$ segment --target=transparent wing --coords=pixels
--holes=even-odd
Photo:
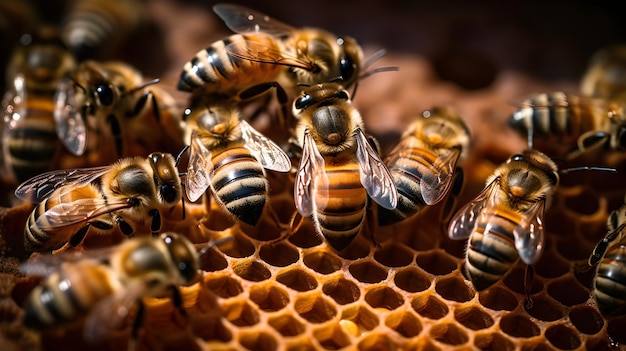
[[[256,130],[245,120],[241,120],[240,125],[242,136],[245,142],[244,146],[246,147],[263,167],[272,170],[282,172],[288,172],[291,168],[291,161],[284,151],[276,144],[271,140]]]
[[[133,281],[118,292],[102,300],[93,307],[85,321],[83,332],[85,339],[91,342],[101,341],[113,331],[122,329],[127,323],[127,319],[131,310],[138,301],[145,295],[148,290],[146,283],[142,281]]]
[[[19,185],[15,191],[15,195],[21,199],[30,201],[34,203],[39,203],[49,196],[53,192],[61,187],[71,185],[68,190],[74,187],[80,187],[90,183],[104,174],[111,169],[111,166],[103,166],[99,167],[58,170],[43,173],[28,180]]]
[[[247,7],[233,4],[218,4],[213,6],[213,10],[224,22],[229,29],[237,33],[263,32],[278,36],[286,35],[293,31],[294,27],[272,18],[262,12],[251,9]]]
[[[460,149],[446,150],[440,157],[436,159],[430,167],[431,172],[424,174],[421,180],[420,185],[422,196],[427,205],[433,205],[439,202],[445,197],[449,190],[452,183],[451,181],[453,177],[455,168],[460,155]]]
[[[121,199],[117,201],[106,200],[102,198],[87,198],[65,203],[60,203],[46,210],[43,215],[39,216],[36,221],[36,225],[40,228],[44,230],[59,228],[83,222],[95,218],[104,214],[127,208],[132,207],[133,203],[125,199]]]
[[[545,200],[542,199],[526,213],[523,215],[519,225],[515,227],[513,232],[515,239],[515,246],[523,262],[529,265],[534,263],[540,258],[544,248],[544,234],[543,219],[545,207]]]
[[[47,276],[59,270],[63,264],[72,264],[80,261],[83,264],[88,261],[92,261],[97,264],[99,264],[105,260],[118,249],[118,245],[113,246],[91,249],[87,251],[79,250],[67,250],[60,253],[50,254],[45,254],[37,255],[20,265],[20,271],[26,275]]]
[[[325,171],[324,159],[319,152],[308,130],[305,130],[304,139],[302,147],[302,153],[299,167],[296,175],[294,192],[295,204],[299,212],[303,216],[309,216],[315,211],[315,199],[312,197],[316,191],[323,191],[328,188],[328,180]]]
[[[463,240],[469,237],[474,229],[477,221],[483,210],[493,202],[493,198],[499,185],[499,179],[496,179],[488,185],[471,201],[464,206],[455,214],[450,223],[448,231],[449,238],[456,240]]]
[[[192,202],[197,201],[206,191],[210,185],[210,176],[213,170],[213,165],[211,159],[212,156],[210,151],[203,145],[200,139],[194,130],[191,136],[190,155],[185,183],[185,189],[188,199]]]
[[[378,154],[370,145],[361,129],[356,129],[355,134],[357,145],[357,149],[356,156],[360,166],[360,179],[369,196],[376,202],[383,207],[389,209],[394,209],[397,204],[397,190],[391,174]]]
[[[83,114],[82,104],[77,101],[75,83],[68,78],[64,78],[59,82],[59,86],[55,95],[54,102],[55,105],[53,114],[58,137],[68,150],[74,155],[79,156],[83,154],[86,148],[87,134],[86,118]]]
[[[247,40],[242,42],[237,41],[229,44],[224,47],[230,56],[241,59],[258,62],[300,68],[309,71],[317,69],[315,62],[306,58],[297,57],[286,52],[269,47],[264,43],[251,40]]]

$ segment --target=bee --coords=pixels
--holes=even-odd
[[[134,30],[141,23],[146,11],[144,1],[132,0],[73,0],[67,10],[67,14],[63,19],[61,26],[61,33],[64,41],[79,61],[93,57],[105,48],[110,50],[113,45],[120,42],[123,38]]]
[[[26,253],[51,251],[69,245],[73,247],[78,246],[90,230],[96,233],[111,235],[117,229],[126,236],[133,235],[138,229],[148,228],[155,235],[161,228],[161,211],[171,211],[182,198],[182,188],[177,166],[177,162],[171,154],[161,153],[152,153],[146,158],[135,157],[122,159],[112,165],[100,167],[51,171],[32,178],[21,184],[14,193],[19,198],[38,203],[28,218],[24,234],[24,244]]]
[[[423,113],[423,118],[416,119],[404,133],[400,141],[385,160],[394,180],[399,194],[397,207],[393,210],[379,209],[378,214],[378,221],[380,225],[387,225],[399,222],[414,215],[425,206],[431,206],[441,201],[449,192],[454,182],[454,177],[462,177],[461,169],[457,167],[457,163],[467,152],[469,145],[469,131],[462,119],[450,106],[438,106]]]
[[[290,159],[279,146],[256,130],[246,121],[241,118],[239,110],[234,103],[223,102],[210,104],[203,108],[187,109],[184,117],[190,146],[190,156],[185,184],[186,194],[190,201],[196,201],[209,188],[223,208],[242,222],[255,226],[262,215],[268,195],[269,187],[264,168],[280,172],[288,172],[291,168]]]
[[[548,156],[536,150],[527,150],[520,154],[514,155],[506,162],[498,167],[492,175],[487,179],[485,188],[453,217],[449,227],[449,238],[457,240],[469,239],[466,255],[466,273],[477,290],[482,290],[492,285],[506,274],[519,258],[529,267],[539,259],[544,249],[544,233],[543,220],[545,210],[550,206],[553,194],[559,182],[559,175],[557,166]]]
[[[626,73],[626,46],[622,44],[617,44],[598,51],[591,59],[588,67],[582,78],[580,85],[582,95],[607,99],[613,101],[623,101],[626,97],[626,83],[623,78]]]
[[[299,84],[315,84],[337,79],[347,88],[356,82],[363,64],[363,52],[356,40],[349,37],[340,37],[319,28],[295,28],[270,17],[264,13],[242,6],[231,4],[218,4],[213,7],[214,11],[235,34],[214,43],[196,54],[193,59],[185,64],[178,83],[178,89],[182,91],[208,93],[220,93],[235,97],[239,92],[243,98],[253,96],[273,87],[278,89],[278,95],[280,103],[286,103],[287,97],[283,89],[294,89]]]
[[[295,203],[299,213],[304,217],[312,215],[317,231],[322,234],[333,248],[340,250],[349,244],[361,229],[365,216],[368,195],[383,208],[392,209],[396,207],[398,195],[392,176],[365,133],[361,115],[351,102],[348,92],[336,83],[325,83],[304,88],[299,97],[294,101],[293,112],[299,122],[296,128],[297,141],[302,150],[300,163],[296,174],[294,192]]]
[[[604,238],[596,245],[588,261],[589,267],[596,267],[596,274],[594,280],[593,295],[598,304],[600,310],[604,315],[615,314],[624,314],[626,310],[626,232],[626,204],[619,209],[612,212],[607,220],[608,232]]]
[[[78,257],[72,256],[67,257],[68,252],[58,255],[41,256],[38,261],[24,264],[24,269],[27,274],[46,275],[43,284],[37,286],[27,297],[25,301],[24,326],[39,330],[51,329],[56,326],[70,324],[86,316],[83,332],[86,341],[94,342],[101,340],[111,331],[122,329],[134,305],[138,307],[131,335],[134,341],[144,313],[144,305],[142,299],[146,297],[172,297],[173,303],[183,316],[186,316],[179,287],[191,285],[199,280],[201,273],[200,256],[223,239],[211,243],[198,252],[190,241],[180,234],[167,232],[156,238],[146,237],[137,237],[114,246],[97,250],[82,252]]]
[[[34,35],[22,35],[19,46],[14,49],[7,71],[7,88],[2,103],[3,114],[2,125],[2,163],[12,182],[21,182],[31,177],[48,170],[53,166],[58,158],[62,148],[57,136],[54,116],[54,96],[61,78],[75,66],[75,60],[54,31],[48,28],[43,28]]]
[[[106,163],[125,157],[143,155],[156,150],[174,153],[183,147],[183,132],[176,103],[172,97],[163,90],[153,86],[158,80],[144,82],[142,75],[135,67],[118,61],[99,62],[88,60],[78,65],[68,76],[60,81],[55,100],[55,109],[54,114],[59,138],[74,155],[84,155],[95,162]],[[102,149],[103,144],[114,144],[114,151],[107,154]],[[75,165],[69,164],[62,168],[70,168]]]
[[[528,136],[528,146],[532,149],[534,136],[539,136],[543,138],[542,147],[550,148],[557,145],[564,150],[554,150],[555,156],[562,156],[570,160],[584,153],[603,146],[611,150],[626,150],[626,119],[622,105],[609,100],[577,96],[561,92],[540,93],[522,101],[511,117],[509,122],[513,129]]]

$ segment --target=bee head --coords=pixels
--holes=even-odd
[[[175,233],[163,233],[160,238],[165,244],[171,259],[181,279],[180,284],[187,285],[194,283],[199,278],[199,263],[196,251],[193,245],[185,238]]]
[[[174,205],[181,200],[182,196],[179,174],[176,168],[176,162],[171,154],[155,152],[149,155],[148,159],[152,168],[154,176],[153,177],[154,183],[157,188],[160,195],[160,198],[168,204]]]

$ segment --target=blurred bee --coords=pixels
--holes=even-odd
[[[626,74],[626,45],[618,44],[603,49],[594,54],[589,63],[589,65],[581,80],[580,89],[583,95],[588,96],[607,99],[613,101],[619,101],[623,103],[626,98],[626,81],[624,78]]]
[[[139,305],[130,338],[135,339],[143,318],[144,310],[143,297],[172,297],[172,302],[182,315],[187,316],[182,304],[180,286],[188,286],[198,281],[200,277],[200,257],[218,242],[207,245],[198,253],[194,245],[182,235],[170,232],[161,234],[158,238],[145,237],[134,238],[118,245],[98,250],[82,252],[78,257],[63,254],[38,257],[38,261],[25,264],[23,269],[29,274],[46,275],[46,280],[29,294],[25,301],[24,325],[30,328],[43,330],[77,321],[86,316],[83,333],[85,340],[93,342],[101,340],[110,332],[124,328],[126,320],[135,305]]]
[[[341,37],[317,28],[295,28],[252,9],[234,4],[218,4],[212,8],[230,29],[237,33],[215,43],[197,53],[193,59],[185,64],[178,83],[178,89],[183,91],[207,93],[222,93],[233,97],[240,93],[244,98],[256,95],[273,87],[278,88],[278,98],[281,103],[286,103],[287,97],[282,89],[295,89],[297,84],[314,84],[339,79],[345,87],[349,87],[356,82],[363,64],[363,54],[361,48],[353,38]]]
[[[389,210],[382,208],[378,210],[378,221],[380,225],[387,225],[399,222],[414,215],[426,205],[431,206],[441,201],[449,192],[454,183],[462,182],[462,170],[456,166],[458,161],[466,154],[469,146],[469,131],[462,119],[451,107],[438,106],[429,111],[425,111],[422,118],[416,119],[404,133],[400,141],[385,160],[398,191],[398,203],[395,209]]]
[[[2,164],[10,178],[9,182],[20,182],[48,170],[53,166],[61,151],[61,144],[57,138],[55,121],[53,117],[54,107],[54,96],[61,78],[75,66],[75,60],[53,30],[44,27],[34,35],[23,35],[20,44],[13,52],[7,70],[7,88],[2,103],[3,114],[2,125]]]
[[[32,178],[19,186],[14,193],[19,198],[38,203],[28,219],[25,227],[24,240],[26,253],[50,251],[69,245],[74,247],[80,244],[90,229],[96,233],[110,235],[117,229],[127,236],[134,234],[137,230],[147,228],[155,235],[161,229],[161,211],[171,211],[182,198],[181,182],[177,168],[177,162],[172,155],[163,153],[152,153],[146,158],[135,157],[122,159],[112,165],[100,167],[51,171]]]
[[[302,149],[300,163],[296,174],[294,196],[297,209],[303,217],[312,215],[316,228],[336,250],[340,250],[349,244],[360,230],[365,216],[368,195],[383,208],[392,209],[396,207],[398,194],[392,176],[365,134],[362,118],[356,108],[352,105],[348,92],[335,83],[323,83],[305,88],[294,102],[293,113],[299,122],[296,128],[297,141]]]
[[[175,153],[183,147],[183,132],[176,103],[172,97],[163,90],[153,86],[158,80],[144,82],[141,74],[136,68],[124,63],[115,61],[99,62],[88,60],[77,66],[68,77],[61,80],[55,99],[55,109],[54,114],[59,138],[74,155],[83,155],[92,161],[88,165],[109,163],[122,157],[145,155],[155,150]],[[106,154],[101,145],[114,145],[114,151]],[[62,168],[80,167],[82,165],[64,164]]]
[[[92,58],[104,49],[111,50],[113,44],[117,44],[140,24],[146,12],[144,1],[136,0],[73,0],[61,25],[62,38],[78,60]]]
[[[570,160],[584,153],[603,146],[613,150],[626,150],[626,118],[624,114],[623,106],[605,99],[599,99],[569,95],[562,92],[553,92],[537,94],[521,102],[509,121],[512,128],[522,134],[527,135],[529,148],[532,148],[535,135],[543,138],[542,148],[564,147],[564,150],[557,150],[549,153]]]
[[[622,314],[626,313],[626,211],[626,204],[619,209],[610,214],[607,222],[609,231],[606,235],[595,247],[592,254],[589,259],[588,263],[591,268],[597,265],[594,283],[593,294],[598,304],[599,309],[603,315],[616,314]]]
[[[187,196],[193,203],[210,188],[215,197],[222,206],[239,220],[252,226],[256,225],[263,212],[268,195],[269,187],[264,168],[281,172],[288,172],[291,168],[291,162],[283,150],[272,141],[257,131],[243,119],[234,103],[214,103],[202,108],[187,109],[184,116],[190,148],[190,156],[185,185]]]
[[[485,188],[453,217],[449,227],[449,238],[457,240],[469,239],[466,255],[466,273],[477,290],[482,290],[492,285],[506,274],[519,257],[529,267],[539,259],[544,249],[544,234],[543,219],[545,210],[550,206],[553,194],[559,182],[559,176],[556,164],[546,155],[536,150],[526,150],[522,154],[514,155],[505,163],[498,167],[487,180]]]

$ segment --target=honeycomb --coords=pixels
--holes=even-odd
[[[445,225],[440,219],[441,204],[423,210],[417,216],[396,225],[381,227],[369,222],[351,244],[339,253],[326,244],[307,219],[296,233],[290,233],[287,225],[294,211],[291,176],[268,172],[272,192],[269,204],[280,219],[278,224],[267,214],[256,228],[235,222],[213,200],[209,206],[186,204],[191,219],[175,227],[201,248],[209,241],[232,236],[234,240],[219,245],[202,258],[204,273],[199,283],[181,289],[187,318],[180,316],[169,299],[146,299],[146,317],[137,341],[140,350],[164,349],[241,350],[603,350],[626,349],[626,316],[602,317],[589,293],[594,272],[585,266],[593,247],[606,234],[606,215],[623,204],[626,188],[621,176],[605,173],[581,172],[563,175],[552,205],[545,217],[547,232],[546,248],[536,267],[530,293],[532,307],[526,303],[523,264],[519,263],[495,285],[477,292],[463,275],[465,243],[447,239]],[[458,201],[459,208],[482,189],[486,177],[504,160],[525,147],[524,140],[506,128],[506,119],[512,109],[506,102],[524,92],[562,88],[558,83],[546,83],[512,71],[502,71],[489,88],[471,92],[439,79],[424,57],[391,53],[379,61],[382,66],[401,66],[402,75],[384,74],[361,84],[355,102],[364,117],[369,131],[379,138],[384,151],[393,146],[401,132],[419,112],[437,104],[453,102],[467,122],[474,138],[469,157],[463,162],[467,183]],[[133,314],[127,325],[96,346],[82,340],[81,323],[40,334],[20,327],[21,303],[38,280],[19,274],[21,234],[30,205],[26,204],[0,210],[1,271],[0,278],[0,344],[3,350],[114,350],[127,347]],[[626,163],[620,156],[599,154],[558,166],[612,164],[621,175],[626,171]],[[177,9],[163,3],[151,9],[156,13]],[[372,206],[367,218],[376,218]],[[189,22],[205,18],[200,13]],[[414,96],[424,97],[416,102]]]

